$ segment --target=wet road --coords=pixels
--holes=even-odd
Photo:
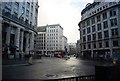
[[[13,65],[9,66],[3,66],[2,73],[3,73],[2,75],[4,79],[49,79],[58,78],[69,77],[73,76],[86,75],[91,75],[95,74],[94,70],[96,69],[94,67],[95,63],[91,61],[86,61],[78,59],[74,58],[76,57],[71,57],[70,59],[66,60],[64,58],[60,59],[62,58],[58,58],[52,57],[53,58],[48,57],[44,57],[40,60],[36,60],[33,65],[17,65],[11,66]]]

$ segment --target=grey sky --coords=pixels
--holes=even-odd
[[[78,24],[81,19],[81,11],[84,7],[85,9],[85,7],[87,3],[91,3],[94,1],[92,0],[87,0],[89,1],[81,0],[39,0],[39,4],[40,8],[39,6],[38,19],[38,26],[44,26],[48,24],[48,25],[55,24],[60,24],[62,26],[64,30],[63,29],[64,37],[65,35],[68,39],[68,43],[75,42],[79,39],[79,33],[78,28],[79,30]]]

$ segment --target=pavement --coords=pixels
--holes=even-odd
[[[50,79],[63,78],[76,76],[81,75],[79,76],[84,75],[82,76],[89,75],[93,75],[94,73],[94,67],[95,66],[91,65],[95,63],[91,63],[91,62],[78,59],[74,58],[76,57],[71,57],[71,58],[67,60],[64,58],[48,57],[42,57],[42,59],[34,59],[33,61],[33,65],[28,65],[28,61],[23,61],[23,63],[17,60],[18,61],[12,60],[8,60],[7,64],[6,65],[4,64],[2,67],[3,79]],[[3,62],[5,63],[5,61]]]
[[[25,65],[29,65],[28,61],[30,60],[28,59],[21,59],[23,60],[19,59],[10,59],[8,60],[2,60],[2,66],[5,66],[3,67],[8,66],[14,66]],[[96,60],[84,59],[78,58],[76,59],[81,59],[82,60],[92,62],[93,60],[95,65],[96,63],[99,64],[97,63],[102,64],[111,64],[113,62],[109,61],[101,60]],[[47,57],[42,57],[42,59],[34,59],[32,60],[34,65],[36,63],[41,63],[42,62],[44,58],[49,58]],[[57,58],[55,57],[49,57],[52,58]],[[60,58],[63,59],[65,58]]]
[[[24,60],[16,59],[11,59],[7,60],[2,60],[2,65],[3,67],[12,66],[18,66],[25,65],[29,65],[29,59],[22,59]],[[36,63],[41,63],[41,59],[34,59],[32,60],[34,65]]]

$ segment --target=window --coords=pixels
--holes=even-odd
[[[19,8],[19,3],[18,2],[14,2],[13,6],[17,11]]]
[[[109,6],[112,6],[117,3],[115,2],[109,2]]]
[[[28,24],[28,19],[27,20],[26,18],[25,23]]]
[[[18,13],[14,12],[13,15],[14,17],[18,17]]]
[[[88,35],[87,38],[88,41],[92,40],[91,39],[91,35]]]
[[[98,39],[102,39],[102,32],[99,32],[98,35]]]
[[[25,8],[23,6],[22,8],[22,14],[21,15],[25,12]]]
[[[99,48],[102,48],[102,42],[99,43]]]
[[[14,45],[15,41],[14,42],[15,36],[15,34],[11,34],[10,39],[10,44]]]
[[[111,10],[110,11],[110,17],[115,16],[116,16],[116,11],[117,10],[113,9]]]
[[[88,44],[88,49],[91,49],[91,44]]]
[[[10,15],[11,11],[9,8],[5,7],[4,9],[5,13],[9,13]]]
[[[108,22],[106,21],[104,21],[103,24],[104,29],[107,28],[108,28]]]
[[[86,49],[86,45],[83,45],[83,48]]]
[[[97,27],[98,31],[101,30],[101,23],[97,24]]]
[[[87,22],[87,26],[91,25],[90,24],[90,20],[88,18]]]
[[[93,48],[96,48],[96,44],[93,44]]]
[[[105,47],[109,47],[109,41],[106,41],[105,43]]]
[[[83,36],[86,32],[85,29],[83,29]]]
[[[114,19],[110,19],[111,28],[113,26],[115,26],[117,25],[117,19],[115,17]]]
[[[105,9],[105,6],[103,6],[103,9]]]
[[[95,32],[96,31],[95,26],[96,25],[92,26],[92,32]]]
[[[85,27],[85,22],[83,22],[82,25],[82,27]]]
[[[99,13],[99,8],[97,10]]]
[[[86,41],[86,37],[84,36],[83,38],[83,42],[85,42]]]
[[[91,20],[93,25],[95,22],[95,18],[93,17]]]
[[[31,3],[27,2],[27,6],[25,6],[29,9],[30,8],[30,4]]]
[[[10,17],[11,13],[11,10],[9,8],[5,7],[3,13],[5,16]]]
[[[29,11],[27,9],[26,14],[27,18],[29,15]]]
[[[118,36],[118,28],[114,28],[116,29],[111,29],[112,36]]]
[[[104,30],[104,38],[109,37],[109,33],[107,29],[105,32]]]
[[[31,14],[31,21],[33,16],[31,12]]]
[[[96,33],[92,35],[92,39],[95,40],[96,40]]]
[[[105,12],[102,14],[103,20],[106,19],[107,19],[107,12]]]
[[[31,11],[33,11],[33,6],[31,6]]]
[[[88,33],[92,32],[90,31],[90,27],[87,28],[87,33]]]
[[[113,47],[118,47],[119,45],[117,40],[114,40],[113,43]]]
[[[97,22],[101,21],[101,16],[99,14],[97,17]]]

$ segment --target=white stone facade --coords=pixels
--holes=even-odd
[[[19,58],[23,57],[27,54],[30,54],[31,51],[34,51],[34,38],[37,33],[36,29],[37,25],[37,21],[38,9],[39,5],[38,7],[38,1],[36,0],[34,2],[27,0],[29,1],[23,2],[14,2],[16,1],[12,2],[13,1],[9,0],[9,2],[6,2],[2,1],[2,30],[2,40],[3,48],[6,48],[2,50],[4,55],[3,56],[4,58],[8,58],[9,59],[11,55],[14,55],[14,58]],[[10,54],[9,55],[7,51],[5,54],[5,49],[10,50]]]
[[[55,50],[56,51],[65,50],[62,48],[66,45],[64,43],[67,43],[67,39],[66,37],[63,41],[63,36],[64,38],[63,33],[63,28],[58,24],[52,24],[54,25],[50,25],[42,26],[38,27],[38,33],[36,41],[36,49],[41,52],[45,54],[53,54]],[[42,48],[44,48],[44,50],[40,49]],[[63,43],[64,40],[66,42]],[[44,45],[44,47],[42,46],[43,45]],[[41,44],[42,44],[41,46],[40,44]],[[45,42],[42,42],[43,41]]]
[[[91,4],[90,4],[83,9],[81,13],[82,17],[81,16],[81,21],[79,22],[80,40],[80,49],[82,56],[86,58],[103,59],[110,59],[114,58],[115,55],[119,55],[120,53],[120,22],[120,1],[118,2],[95,2]]]

